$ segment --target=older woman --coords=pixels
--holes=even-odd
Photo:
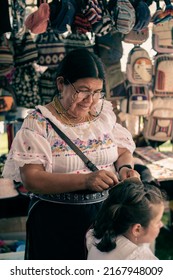
[[[103,91],[105,79],[104,67],[96,55],[84,49],[79,49],[68,53],[57,70],[57,92],[52,102],[44,106],[39,106],[33,111],[29,113],[14,140],[5,165],[3,176],[17,181],[21,181],[31,194],[31,204],[27,222],[26,259],[86,259],[86,254],[84,244],[85,233],[92,223],[100,207],[108,194],[108,189],[123,179],[133,176],[139,177],[138,173],[133,169],[133,153],[135,146],[130,133],[120,125],[116,123],[116,117],[112,109],[111,103],[105,100]],[[66,134],[97,167],[99,171],[91,172],[81,159],[54,130],[47,118],[48,118]]]

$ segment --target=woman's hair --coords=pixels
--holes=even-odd
[[[157,187],[152,184],[147,183],[143,183],[139,179],[135,178],[129,178],[120,183],[111,189],[108,197],[103,204],[101,209],[98,213],[93,226],[94,234],[95,238],[100,239],[99,243],[96,244],[96,247],[101,251],[106,252],[110,251],[116,247],[116,238],[117,236],[125,233],[129,228],[131,226],[138,223],[144,228],[148,227],[149,223],[156,215],[151,205],[159,204],[166,200],[166,195]]]
[[[91,52],[84,48],[80,48],[69,52],[61,62],[57,70],[57,76],[63,76],[64,78],[64,83],[67,84],[70,82],[73,83],[79,79],[84,78],[93,78],[100,79],[104,81],[105,81],[105,72],[103,64],[101,60],[97,55],[92,52]]]

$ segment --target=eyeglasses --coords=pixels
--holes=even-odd
[[[86,90],[77,90],[73,83],[70,83],[68,80],[68,83],[72,86],[76,93],[79,99],[83,99],[87,98],[92,95],[92,98],[95,100],[103,99],[105,95],[105,93],[100,91],[93,92]]]

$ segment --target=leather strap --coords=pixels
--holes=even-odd
[[[50,123],[52,127],[61,138],[73,149],[78,156],[82,159],[85,164],[90,170],[94,172],[95,171],[99,170],[85,155],[72,141],[68,138],[66,134],[59,129],[49,118],[46,118],[46,120]],[[38,108],[37,111],[41,112]]]

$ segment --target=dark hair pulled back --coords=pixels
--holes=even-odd
[[[57,76],[61,76],[64,77],[64,83],[68,85],[68,81],[72,83],[73,83],[79,79],[86,78],[93,78],[100,79],[104,81],[105,81],[105,72],[103,64],[100,58],[94,53],[84,48],[79,48],[81,49],[76,49],[68,53],[65,57],[61,62],[57,70]]]
[[[163,192],[157,187],[151,184],[143,183],[136,178],[129,178],[120,183],[116,186],[110,190],[110,193],[108,197],[105,201],[95,220],[93,227],[94,231],[94,236],[101,241],[95,246],[101,251],[106,252],[110,251],[116,247],[116,237],[125,233],[133,225],[139,223],[142,227],[147,228],[150,222],[155,216],[156,214],[152,208],[152,205],[157,205],[165,201],[166,197],[165,193]]]

